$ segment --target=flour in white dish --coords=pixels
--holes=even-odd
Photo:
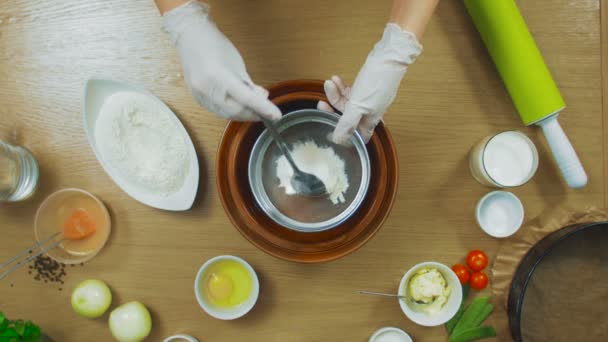
[[[291,153],[293,159],[296,164],[303,172],[312,174],[318,177],[325,185],[329,198],[334,205],[345,202],[344,193],[348,190],[349,184],[344,162],[335,152],[333,148],[329,147],[321,147],[312,141],[301,142],[294,144]],[[276,174],[279,180],[279,187],[283,187],[287,195],[294,195],[296,192],[291,183],[294,172],[286,157],[283,155],[276,160]]]
[[[163,105],[143,94],[135,92],[118,92],[108,97],[103,104],[96,122],[95,135],[95,140],[103,160],[111,168],[115,170],[128,181],[166,196],[179,190],[182,186],[189,170],[188,147],[178,126],[171,117],[172,113],[167,110]]]

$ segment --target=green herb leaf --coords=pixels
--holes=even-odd
[[[467,342],[482,339],[488,338],[496,336],[496,332],[494,328],[489,326],[485,326],[481,327],[478,327],[464,330],[459,333],[454,335],[450,337],[449,342]]]
[[[462,286],[463,298],[463,303],[465,303],[468,298],[468,296],[470,292],[470,288],[469,284],[466,284]]]
[[[17,320],[15,321],[14,322],[14,327],[15,331],[20,335],[18,336],[23,336],[23,335],[25,331],[25,322],[22,320]]]
[[[25,330],[23,336],[25,342],[34,342],[39,340],[41,336],[41,329],[30,321],[25,322]]]
[[[493,305],[488,303],[483,308],[480,312],[478,316],[477,315],[471,323],[472,327],[479,327],[487,318],[491,313],[493,310]]]
[[[41,336],[32,336],[24,338],[24,342],[41,342]]]
[[[7,329],[8,325],[8,319],[6,318],[2,312],[0,312],[0,334]]]
[[[449,334],[451,334],[459,321],[462,317],[466,308],[466,302],[468,298],[468,296],[470,292],[470,288],[469,284],[466,284],[462,286],[462,301],[458,311],[457,312],[453,318],[449,320],[446,324],[446,328],[447,328]]]
[[[456,325],[453,330],[453,335],[458,335],[462,332],[469,329],[477,327],[474,324],[478,318],[484,310],[489,301],[489,297],[481,297],[473,300],[469,307],[465,311],[461,318]]]
[[[15,330],[13,327],[8,327],[5,331],[4,330],[0,336],[5,337],[18,337],[20,336]]]
[[[31,330],[31,336],[38,337],[42,336],[42,333],[40,327],[36,326],[37,325],[32,325]]]
[[[449,335],[450,334],[451,334],[459,321],[462,317],[465,311],[465,306],[464,299],[455,315],[455,316],[446,323],[446,327]]]
[[[42,332],[41,334],[41,329],[30,321],[18,320],[12,321],[6,318],[2,312],[0,312],[0,342],[41,342]]]
[[[25,324],[24,330],[23,337],[29,336],[29,335],[31,332],[31,328],[32,324],[31,321],[26,321]]]

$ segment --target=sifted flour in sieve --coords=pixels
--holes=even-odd
[[[163,106],[147,96],[136,92],[118,92],[107,98],[100,111],[95,130],[95,139],[104,162],[117,171],[128,180],[153,191],[168,195],[179,190],[182,186],[189,169],[188,151],[186,143],[178,125],[172,120],[169,113]]]
[[[315,175],[324,183],[330,199],[334,205],[345,202],[344,194],[348,189],[349,185],[347,176],[345,170],[345,163],[335,152],[332,147],[321,147],[312,141],[301,142],[294,144],[291,152],[292,158],[301,171]],[[292,195],[297,193],[291,184],[291,180],[293,176],[293,170],[285,156],[282,156],[276,160],[276,174],[279,180],[279,186],[284,188],[286,194]]]

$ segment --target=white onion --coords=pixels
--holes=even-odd
[[[110,306],[112,299],[112,295],[108,286],[102,280],[86,280],[82,282],[73,290],[71,298],[71,304],[75,312],[82,316],[89,318],[97,318],[103,315]]]
[[[114,309],[111,313],[109,319],[109,324],[110,330],[115,339],[121,342],[139,342],[146,338],[150,333],[152,325],[150,313],[142,303],[134,301],[122,305]]]

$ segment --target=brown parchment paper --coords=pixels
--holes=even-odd
[[[538,217],[527,222],[518,232],[503,243],[499,249],[492,268],[492,285],[493,300],[495,304],[495,321],[499,340],[509,342],[512,338],[508,328],[507,303],[512,278],[521,260],[534,245],[550,233],[562,228],[573,224],[608,221],[608,210],[591,207],[581,210],[565,207],[559,207],[544,212]],[[602,323],[602,329],[608,330],[608,320]],[[561,330],[558,326],[554,328]]]

